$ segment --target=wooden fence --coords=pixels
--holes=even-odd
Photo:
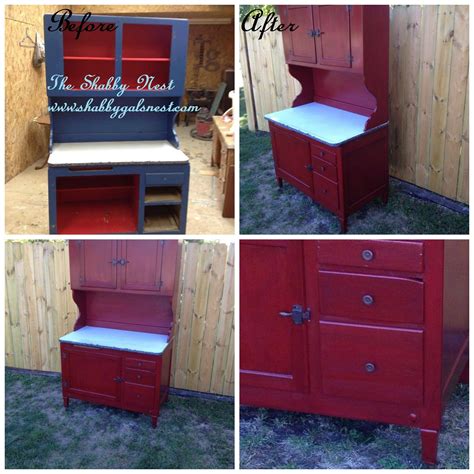
[[[414,6],[391,7],[390,34],[390,174],[394,176],[461,202],[468,203],[469,163],[469,105],[468,95],[469,29],[469,9],[468,5]],[[268,126],[263,116],[267,113],[289,107],[299,90],[299,85],[288,73],[285,63],[281,33],[265,33],[263,39],[257,40],[258,33],[240,31],[241,41],[240,55],[249,128],[268,131]]]
[[[171,381],[172,387],[233,396],[234,377],[234,245],[214,242],[184,242],[181,248],[181,262],[178,289],[175,299],[175,336]],[[71,297],[69,273],[68,241],[53,240],[49,241],[7,241],[5,249],[6,281],[5,355],[6,366],[47,371],[60,371],[59,345],[58,338],[72,330],[77,316],[77,308]]]

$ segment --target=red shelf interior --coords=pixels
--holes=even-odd
[[[137,232],[138,210],[138,191],[139,177],[134,175],[114,175],[112,176],[95,176],[61,177],[57,179],[57,232],[63,234],[78,234],[129,233]]]
[[[167,84],[169,80],[169,62],[144,61],[138,61],[122,62],[122,84],[126,84],[131,90],[135,89],[139,86],[144,87],[144,83],[138,85],[138,78],[144,74],[155,77],[152,82],[152,86]],[[150,90],[148,87],[140,89],[144,91]]]
[[[126,58],[170,58],[171,52],[172,27],[169,25],[154,25],[132,24],[124,24],[123,29],[123,49],[122,56]]]
[[[169,83],[169,70],[171,50],[172,27],[168,25],[145,25],[125,24],[123,28],[123,48],[122,71],[122,83],[126,84],[131,90],[136,89],[139,85],[137,80],[141,75],[146,74],[155,77],[153,85]]]
[[[80,85],[85,82],[85,76],[90,75],[99,76],[98,84],[106,84],[108,79],[115,76],[115,62],[108,60],[98,60],[96,59],[88,61],[86,60],[82,61],[65,59],[64,64],[64,73],[68,78],[68,85],[72,85],[74,89],[80,90]]]
[[[106,83],[109,78],[115,75],[115,31],[89,31],[83,32],[76,40],[76,31],[65,30],[63,36],[64,73],[68,78],[68,84],[73,85],[74,89],[79,89],[79,85],[84,82],[85,75],[96,75],[100,76],[100,84]],[[98,26],[94,23],[86,23],[85,26],[92,25]],[[77,23],[71,23],[77,26]]]

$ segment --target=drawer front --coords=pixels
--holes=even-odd
[[[321,147],[320,147],[313,142],[311,142],[311,154],[316,157],[320,159],[324,160],[335,165],[336,163],[336,153],[331,151],[331,152]]]
[[[154,397],[154,389],[155,388],[126,382],[124,384],[124,397],[123,397],[125,408],[138,410],[149,411],[153,409]]]
[[[321,340],[321,356],[322,390],[325,395],[344,398],[392,403],[408,403],[420,406],[423,402],[423,330],[406,330],[367,326],[362,326],[324,322],[320,322]]]
[[[156,369],[156,363],[155,361],[145,360],[133,358],[125,358],[125,366],[126,368],[139,369],[149,371],[155,371]]]
[[[314,199],[320,203],[325,207],[332,211],[336,211],[339,209],[338,188],[337,184],[323,177],[317,173],[313,173],[313,177]]]
[[[323,160],[319,159],[312,155],[312,163],[313,171],[332,181],[336,182],[338,181],[337,172],[337,167]]]
[[[377,241],[362,240],[358,241],[341,241],[318,241],[318,257],[320,264],[327,264],[343,266],[364,267],[362,268],[409,272],[418,273],[423,272],[423,242]]]
[[[184,183],[185,177],[184,173],[146,173],[146,178],[145,178],[147,186],[152,185],[179,185]]]
[[[124,376],[126,382],[129,382],[151,386],[155,386],[155,373],[147,371],[142,370],[132,369],[126,368],[125,371]]]
[[[423,323],[424,315],[424,299],[423,282],[402,278],[321,271],[319,275],[319,289],[320,311],[321,315],[344,317],[354,319],[365,319],[383,322],[410,323],[418,324]]]

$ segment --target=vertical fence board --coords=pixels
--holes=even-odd
[[[411,5],[391,7],[389,60],[390,68],[389,101],[390,105],[390,174],[451,198],[468,203],[468,104],[466,100],[468,84],[468,34],[469,12],[468,6],[430,5],[425,6]],[[261,130],[268,131],[268,125],[264,118],[265,114],[290,107],[300,88],[300,84],[289,75],[284,56],[281,32],[266,32],[262,39],[258,39],[259,32],[241,32],[241,48],[240,52],[245,86],[245,98],[249,121],[249,130],[255,130],[253,123]],[[252,89],[248,83],[248,77],[252,77]]]
[[[171,383],[174,387],[228,395],[233,395],[233,377],[228,368],[234,356],[233,337],[231,331],[233,323],[233,245],[228,246],[220,243],[208,243],[186,242],[181,245],[179,257],[180,269],[176,283],[177,294],[172,304],[175,309],[174,344]],[[70,291],[68,248],[67,241],[9,241],[5,243],[6,288],[5,303],[5,353],[7,366],[37,370],[60,371],[59,337],[73,330],[78,313]]]

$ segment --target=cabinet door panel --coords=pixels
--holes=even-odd
[[[283,33],[284,37],[284,44],[288,62],[292,61],[296,62],[317,63],[315,42],[312,34],[313,28],[313,20],[311,6],[288,6],[282,7],[285,11],[286,16],[283,20],[285,24],[292,23],[298,27],[295,31],[287,30]]]
[[[129,240],[122,241],[121,250],[121,257],[127,262],[120,266],[121,270],[121,289],[132,290],[159,291],[161,286],[161,271],[162,259],[163,241],[151,240]]]
[[[320,30],[320,35],[316,40],[316,46],[319,64],[329,66],[350,68],[352,64],[351,55],[350,11],[346,5],[330,5],[328,6],[317,6],[313,7],[313,12],[315,24],[315,28]]]
[[[71,396],[76,396],[82,399],[86,399],[100,403],[111,403],[115,405],[120,402],[121,386],[119,379],[121,375],[121,356],[111,354],[100,349],[72,346],[74,345],[66,345],[62,347],[63,367],[63,384],[65,381],[67,390]]]
[[[79,268],[79,280],[78,284],[79,288],[104,288],[115,289],[117,286],[117,265],[114,263],[117,258],[117,241],[101,240],[82,240],[80,241],[71,241],[70,245],[76,247],[71,250],[71,257],[75,253],[77,258],[71,258],[71,273],[76,272]],[[75,287],[74,282],[76,279],[72,275],[73,287]]]
[[[305,305],[303,274],[303,250],[301,242],[281,241],[242,241],[241,245],[240,264],[241,271],[240,282],[240,371],[241,391],[244,400],[246,387],[304,393],[308,388],[307,323],[296,325],[290,317],[283,318],[278,314],[283,311],[290,311],[293,304]]]
[[[162,284],[160,294],[168,296],[173,296],[175,281],[176,274],[179,270],[177,261],[178,245],[178,240],[164,240],[161,276],[161,280]]]
[[[299,137],[281,128],[271,125],[270,128],[272,139],[272,147],[276,166],[280,175],[289,182],[304,192],[312,193],[312,183],[311,158],[310,145],[308,140]]]

